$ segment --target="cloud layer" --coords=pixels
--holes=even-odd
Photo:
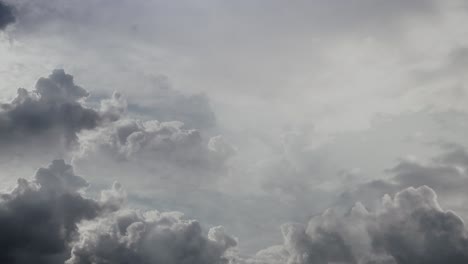
[[[341,263],[386,264],[466,262],[466,229],[461,219],[468,219],[466,188],[468,184],[467,124],[467,39],[468,7],[464,0],[439,1],[429,0],[299,0],[292,3],[279,0],[236,1],[90,0],[0,0],[0,97],[15,98],[0,105],[0,181],[5,182],[25,175],[21,167],[35,168],[60,157],[72,163],[76,173],[64,161],[54,161],[49,167],[40,169],[31,181],[21,180],[13,191],[3,191],[0,214],[6,235],[0,262],[27,262],[87,264],[112,262],[227,263],[234,247],[247,256],[265,246],[281,243],[281,234],[275,230],[284,222],[306,222],[312,217],[309,225],[293,224],[283,225],[284,244],[262,250],[253,258],[237,256],[251,263]],[[239,244],[219,226],[205,232],[197,221],[186,219],[178,213],[147,212],[141,209],[179,210],[209,226],[221,224],[239,237]],[[129,189],[128,201],[135,209],[123,206],[125,194],[119,183],[96,199],[99,190],[117,180]],[[453,142],[440,156],[440,142]],[[8,89],[33,86],[32,90],[20,89],[15,97]],[[87,176],[93,184],[85,193],[87,183],[76,174]],[[80,86],[95,90],[92,96]],[[387,193],[395,198],[378,200]],[[57,66],[74,73],[70,76]]]

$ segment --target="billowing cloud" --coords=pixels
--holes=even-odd
[[[368,206],[372,206],[376,198],[386,193],[393,194],[402,189],[412,186],[426,185],[435,190],[439,196],[440,203],[449,208],[457,211],[464,217],[468,216],[464,201],[467,198],[464,191],[468,186],[468,154],[465,147],[459,144],[445,143],[441,143],[443,152],[428,160],[419,160],[415,158],[406,158],[400,159],[396,165],[385,171],[391,175],[383,179],[374,180],[360,184],[344,193],[339,200],[338,204],[344,205],[354,201],[360,201]]]
[[[102,112],[85,106],[82,102],[89,94],[86,90],[75,84],[73,76],[68,74],[63,70],[54,70],[51,75],[46,78],[40,78],[37,82],[33,91],[29,91],[23,88],[19,88],[16,97],[11,102],[2,104],[0,112],[0,143],[2,146],[13,147],[24,146],[26,149],[32,147],[42,146],[54,147],[61,146],[65,148],[76,142],[78,133],[84,130],[94,129],[106,119],[114,120],[118,118],[118,113],[119,109],[113,101],[118,101],[119,97],[117,93],[112,100],[104,100],[103,108]]]
[[[317,263],[401,264],[414,263],[424,263],[439,264],[448,262],[453,263],[466,263],[468,259],[468,240],[467,231],[461,218],[451,211],[445,211],[439,206],[435,192],[428,187],[423,186],[416,189],[411,187],[397,193],[394,197],[384,196],[379,207],[376,211],[369,211],[361,204],[356,204],[347,215],[341,216],[329,210],[319,216],[312,218],[307,227],[299,224],[287,224],[282,227],[284,241],[283,245],[259,252],[251,262],[255,263],[292,263],[296,264]]]
[[[236,240],[225,233],[223,227],[212,227],[206,235],[196,220],[184,220],[180,212],[160,213],[156,211],[145,212],[140,210],[122,209],[126,199],[126,193],[118,183],[114,184],[112,189],[103,191],[99,200],[84,197],[83,191],[88,185],[87,181],[75,174],[73,168],[62,160],[55,160],[46,168],[39,168],[33,180],[19,179],[17,185],[12,191],[1,195],[0,206],[0,246],[0,262],[13,264],[32,263],[56,264],[65,262],[70,264],[133,263],[171,263],[175,264],[190,263],[207,263],[220,264],[229,261],[224,255],[228,249],[236,246]]]
[[[103,166],[99,166],[100,175],[108,175],[126,184],[135,185],[134,179],[129,181],[128,175],[138,171],[138,175],[133,176],[138,179],[139,187],[166,187],[173,186],[179,188],[211,184],[227,170],[226,161],[235,153],[234,148],[230,145],[220,136],[204,139],[200,131],[183,128],[183,122],[159,122],[154,120],[146,121],[131,119],[123,119],[84,135],[80,140],[80,151],[74,156],[74,163],[87,174],[92,175],[97,160]],[[95,180],[106,180],[101,178]]]
[[[83,196],[80,191],[89,185],[83,178],[74,174],[73,168],[62,160],[55,160],[46,168],[40,168],[36,173],[33,180],[19,179],[17,185],[11,192],[2,194],[0,201],[0,243],[1,247],[0,254],[0,262],[16,264],[27,263],[42,263],[46,264],[57,263],[63,263],[69,254],[69,243],[74,240],[78,230],[77,225],[84,220],[89,220],[101,215],[118,209],[124,198],[124,194],[117,184],[114,189],[104,192],[100,200],[89,199]]]
[[[181,220],[181,213],[160,213],[155,211],[143,213],[132,211],[120,211],[111,216],[96,222],[82,230],[80,239],[74,246],[72,250],[72,257],[65,263],[70,264],[77,264],[132,263],[136,264],[151,263],[184,264],[217,264],[228,263],[228,259],[223,256],[227,249],[235,246],[237,242],[225,233],[223,227],[215,227],[210,229],[207,236],[203,234],[201,226],[197,221],[189,220]]]
[[[2,30],[6,28],[9,24],[14,23],[16,19],[13,13],[13,11],[12,7],[8,5],[1,1],[0,2],[0,30]]]

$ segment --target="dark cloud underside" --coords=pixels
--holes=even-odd
[[[15,16],[14,15],[13,10],[11,6],[4,3],[5,2],[0,1],[0,30],[1,30],[5,29],[8,25],[15,22],[16,20]]]

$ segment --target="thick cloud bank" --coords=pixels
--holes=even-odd
[[[380,206],[375,212],[370,212],[360,204],[356,204],[349,213],[344,216],[340,216],[329,210],[310,221],[307,227],[299,224],[286,224],[282,228],[285,243],[281,246],[273,247],[258,253],[251,263],[284,263],[295,264],[318,263],[401,264],[427,263],[434,264],[450,263],[459,264],[468,263],[468,242],[467,231],[462,220],[457,215],[450,211],[445,211],[439,206],[435,192],[428,187],[424,186],[416,189],[411,187],[397,193],[394,197],[384,196]]]
[[[224,263],[228,261],[224,256],[227,249],[236,245],[236,241],[224,233],[224,229],[220,226],[210,229],[207,236],[202,232],[200,224],[193,220],[183,220],[181,213],[140,212],[121,208],[127,196],[118,183],[110,190],[103,191],[99,200],[84,197],[82,190],[89,185],[82,177],[75,175],[73,168],[62,160],[55,160],[46,168],[39,169],[33,180],[19,179],[16,187],[10,192],[1,195],[0,206],[0,262],[13,264],[32,263],[47,264],[62,263],[85,264],[116,263],[198,263],[213,264]]]
[[[2,30],[6,28],[9,24],[14,23],[16,19],[13,13],[12,7],[0,1],[0,30]]]
[[[82,178],[74,174],[72,167],[61,160],[55,160],[46,168],[42,168],[38,170],[33,180],[19,179],[17,185],[10,193],[2,194],[0,202],[0,263],[42,263],[46,264],[57,263],[62,263],[69,253],[69,244],[77,235],[77,225],[83,220],[89,220],[105,213],[118,209],[123,198],[121,190],[117,186],[112,190],[104,192],[101,200],[96,200],[84,198],[79,191],[89,184]]]

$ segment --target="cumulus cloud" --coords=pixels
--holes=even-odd
[[[80,239],[74,246],[72,250],[72,257],[65,263],[72,264],[136,263],[134,264],[153,263],[182,264],[217,264],[228,263],[228,259],[223,256],[227,249],[236,245],[236,240],[227,235],[222,227],[215,227],[210,229],[207,236],[203,234],[200,224],[193,220],[183,220],[180,213],[161,213],[154,211],[143,213],[135,211],[120,211],[111,216],[96,222],[91,226],[82,231]]]
[[[77,225],[84,220],[89,220],[101,215],[118,209],[124,198],[124,192],[116,185],[113,189],[103,193],[103,199],[99,200],[90,199],[83,196],[80,191],[89,185],[83,178],[75,174],[72,167],[61,160],[55,160],[48,167],[37,170],[33,180],[19,179],[17,185],[11,192],[2,194],[0,200],[0,231],[2,235],[0,239],[0,262],[16,264],[25,263],[63,263],[69,254],[69,244],[77,234]]]
[[[428,263],[438,264],[447,262],[454,263],[466,263],[468,259],[468,242],[467,231],[461,218],[451,211],[444,211],[438,203],[436,193],[429,187],[423,186],[415,189],[411,187],[399,192],[392,198],[388,195],[383,198],[377,210],[369,211],[361,204],[356,204],[348,214],[341,216],[330,210],[325,211],[322,215],[312,218],[307,227],[300,224],[287,224],[282,227],[284,239],[284,244],[258,253],[251,263],[334,263],[385,264]],[[288,260],[285,262],[277,261],[279,259]]]
[[[0,241],[0,262],[13,264],[34,263],[52,264],[57,263],[82,264],[119,263],[166,263],[170,264],[195,263],[208,263],[219,264],[229,262],[226,256],[227,250],[237,245],[237,241],[225,233],[224,228],[219,226],[211,228],[206,235],[198,221],[184,219],[182,214],[177,212],[165,213],[127,209],[123,209],[126,199],[126,193],[118,183],[113,184],[112,189],[103,191],[99,200],[85,197],[83,190],[90,184],[81,177],[75,174],[73,168],[62,160],[55,160],[48,167],[39,169],[32,180],[19,179],[16,187],[12,191],[0,195],[0,230],[2,234]]]
[[[123,183],[127,184],[128,179],[127,175],[132,174],[137,171],[140,186],[165,187],[174,185],[179,188],[213,183],[227,169],[226,162],[235,152],[234,148],[220,136],[211,137],[207,140],[203,138],[200,131],[183,128],[183,123],[175,121],[171,122],[145,121],[133,119],[124,119],[89,133],[80,139],[80,150],[74,157],[74,163],[91,176],[92,170],[96,170],[95,162],[99,161],[102,166],[96,169],[102,171],[101,175],[107,175],[118,178]],[[135,184],[129,181],[130,185]]]
[[[439,196],[440,203],[449,208],[455,210],[465,217],[467,212],[463,202],[466,198],[464,191],[468,186],[468,153],[462,145],[450,143],[441,143],[443,152],[426,161],[414,158],[406,158],[400,159],[396,165],[385,171],[391,175],[383,179],[373,180],[359,184],[356,187],[346,191],[340,198],[338,204],[345,205],[355,201],[360,201],[369,206],[373,206],[373,202],[378,197],[386,193],[394,194],[399,190],[412,186],[426,185],[435,190]]]
[[[15,22],[16,20],[15,16],[14,16],[12,7],[10,5],[3,3],[5,2],[0,1],[0,30],[1,30],[5,29],[8,25]]]
[[[127,101],[120,93],[116,92],[114,92],[111,98],[102,100],[100,110],[103,118],[107,120],[114,121],[118,120],[119,119],[126,114],[127,114],[128,105]]]
[[[40,78],[37,82],[33,91],[29,91],[23,88],[19,88],[16,97],[10,103],[2,103],[0,113],[0,145],[14,147],[25,146],[26,150],[33,146],[43,146],[54,147],[58,146],[69,147],[76,142],[78,133],[84,130],[94,129],[105,120],[115,120],[119,118],[120,109],[118,104],[119,98],[117,93],[112,99],[103,101],[102,111],[86,107],[82,102],[89,94],[85,89],[75,84],[73,76],[68,74],[63,70],[55,70],[46,78]]]

